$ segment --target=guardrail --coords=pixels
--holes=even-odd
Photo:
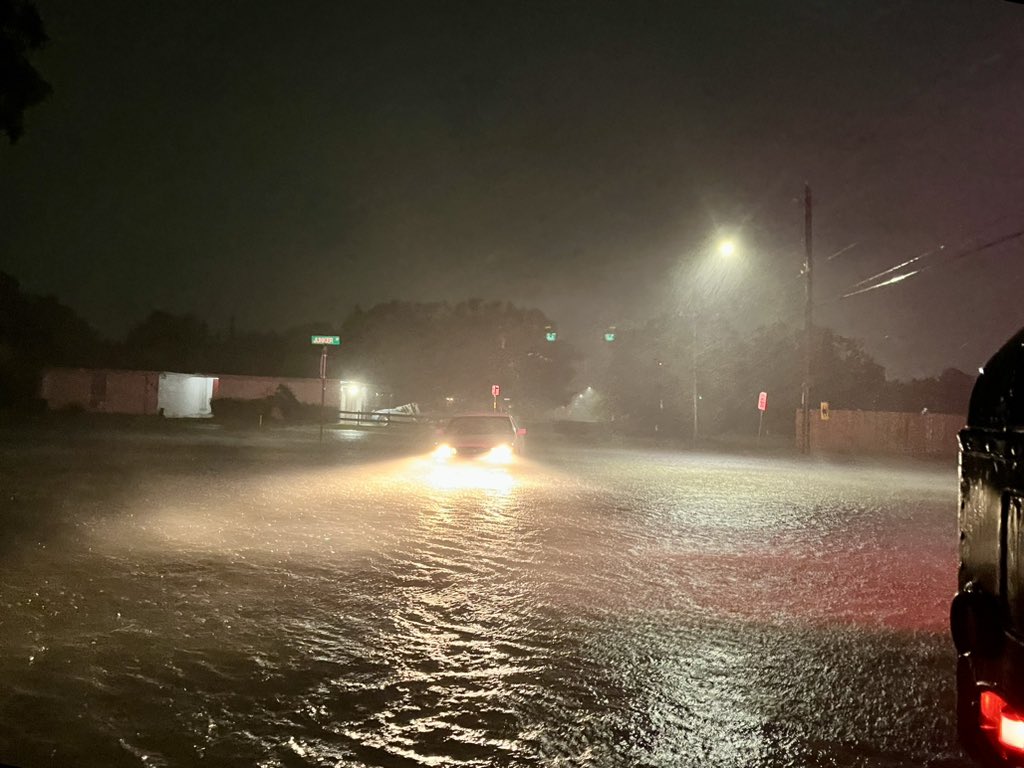
[[[338,424],[358,426],[381,426],[421,424],[429,424],[437,420],[422,414],[391,413],[356,411],[338,411]]]
[[[456,414],[440,411],[418,414],[399,412],[364,411],[338,410],[336,423],[340,425],[363,426],[391,426],[412,425],[445,426]],[[329,418],[330,410],[325,415]]]

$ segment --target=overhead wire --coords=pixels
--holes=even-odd
[[[854,288],[858,288],[899,270],[933,254],[941,252],[946,247],[941,244],[938,248],[932,249],[876,274],[868,278],[863,279],[854,285]]]
[[[879,283],[858,288],[858,287],[915,262],[924,255],[916,257],[859,283],[853,286],[859,290],[851,291],[840,296],[843,299],[858,295],[881,288],[893,285],[941,265],[950,264],[954,262],[983,252],[997,246],[1014,240],[1024,236],[1024,228],[998,237],[974,247],[958,253],[950,257],[947,261],[933,262],[906,273],[898,275]],[[938,252],[941,248],[932,252]]]
[[[860,243],[854,242],[844,247],[827,257],[826,261],[830,261],[845,253],[854,248]]]

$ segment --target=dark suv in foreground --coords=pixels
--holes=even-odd
[[[960,432],[959,547],[958,591],[951,606],[951,632],[957,652],[957,709],[960,740],[967,751],[985,766],[1024,766],[1024,329],[990,360],[980,374],[972,393],[967,426]]]

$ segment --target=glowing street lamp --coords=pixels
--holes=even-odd
[[[695,442],[699,434],[699,408],[700,394],[698,386],[698,321],[697,290],[691,288],[692,332],[691,365],[692,373],[692,406],[693,414],[692,437]],[[718,241],[715,250],[720,257],[731,258],[737,254],[738,248],[735,240],[731,238],[723,238]]]

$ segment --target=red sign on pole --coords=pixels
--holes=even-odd
[[[500,387],[498,384],[494,384],[491,389],[492,395],[492,396],[496,398],[500,395]]]
[[[762,391],[759,395],[758,402],[758,409],[763,412],[767,410],[767,393]]]

